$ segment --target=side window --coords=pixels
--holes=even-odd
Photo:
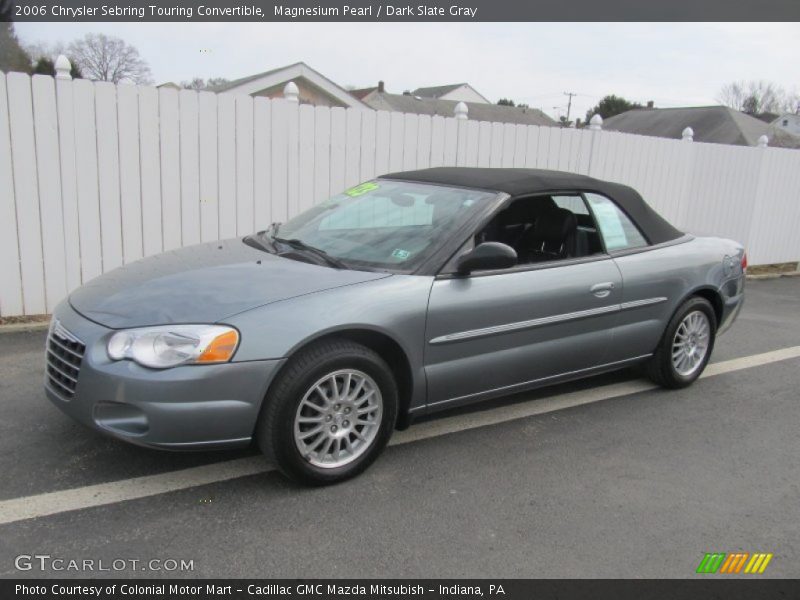
[[[585,257],[603,253],[603,247],[592,217],[582,196],[577,193],[562,193],[554,195],[547,194],[518,198],[495,216],[475,237],[476,245],[488,241],[504,243],[516,251],[519,265],[547,262]]]
[[[642,247],[648,245],[646,240],[624,212],[619,209],[614,202],[607,198],[596,194],[587,193],[586,198],[590,206],[608,251],[619,250]]]
[[[567,209],[577,216],[578,215],[590,215],[583,200],[580,196],[571,195],[567,196],[560,196],[554,195],[552,198],[557,207]]]

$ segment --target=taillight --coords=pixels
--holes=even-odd
[[[746,252],[743,252],[741,262],[741,267],[743,272],[747,272],[746,271],[748,264]]]

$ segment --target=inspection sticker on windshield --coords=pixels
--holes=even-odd
[[[410,255],[410,252],[406,250],[402,249],[395,249],[392,253],[392,257],[403,260],[407,259]]]
[[[351,197],[356,197],[377,189],[380,188],[378,184],[374,182],[366,182],[359,185],[349,189],[344,192],[347,195]]]

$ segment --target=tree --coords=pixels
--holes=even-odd
[[[16,36],[12,22],[2,21],[0,24],[0,71],[7,72],[14,71],[30,73],[31,69],[31,60],[29,56],[20,44]],[[3,4],[3,9],[0,13],[0,19],[6,18],[10,18],[10,4],[8,12],[6,11]]]
[[[65,44],[58,42],[54,43],[44,42],[25,43],[23,47],[32,61],[32,74],[41,74],[55,76],[55,61],[58,56],[62,54],[66,55],[70,61],[71,65],[70,75],[74,79],[78,79],[82,78],[82,74],[74,59],[68,55],[68,51]]]
[[[73,42],[69,47],[69,53],[74,59],[82,73],[90,79],[117,83],[126,80],[139,84],[145,84],[152,83],[150,68],[139,54],[138,50],[121,39],[103,34],[87,34],[83,39]]]
[[[32,70],[32,74],[40,74],[49,75],[55,77],[56,73],[54,60],[46,56],[39,56],[34,63]],[[70,76],[74,79],[82,79],[82,74],[75,62],[71,60]]]
[[[55,65],[53,60],[47,57],[43,56],[37,59],[34,65],[32,70],[32,74],[41,74],[55,76]]]
[[[521,108],[529,108],[529,104],[522,104],[524,103],[516,104],[512,99],[502,98],[496,104],[502,106],[507,106]]]
[[[641,104],[629,101],[626,99],[612,94],[606,96],[594,107],[587,112],[586,117],[587,123],[593,115],[598,114],[604,119],[614,116],[633,109],[642,108]]]
[[[200,91],[206,90],[209,91],[214,91],[230,82],[228,80],[221,77],[205,79],[197,77],[189,81],[184,81],[180,84],[182,88]]]
[[[798,94],[788,93],[782,88],[771,82],[750,80],[733,82],[722,87],[718,95],[717,99],[721,104],[753,116],[769,113],[779,114],[785,112],[794,112],[798,107]]]
[[[67,45],[62,42],[44,42],[39,41],[35,42],[29,42],[23,43],[23,47],[34,63],[41,57],[46,57],[55,60],[55,57],[62,54],[68,55]]]

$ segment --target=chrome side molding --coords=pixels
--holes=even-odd
[[[638,308],[666,302],[667,297],[655,297],[585,310],[549,316],[540,318],[454,333],[436,337],[430,340],[429,343],[435,345],[455,342],[528,329],[610,313]]]

